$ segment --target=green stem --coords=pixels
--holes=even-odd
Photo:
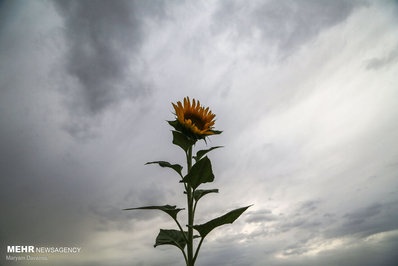
[[[202,237],[199,243],[194,256],[193,260],[193,264],[194,264],[196,260],[201,246],[204,239],[204,237]]]
[[[196,211],[196,208],[198,200],[197,202],[196,199],[194,205],[193,209],[193,213],[197,212]]]
[[[180,249],[182,252],[185,260],[188,265],[188,260],[185,252],[183,248],[182,250],[180,247]]]
[[[191,169],[192,165],[192,150],[193,146],[192,146],[188,149],[187,156],[187,161],[188,173]]]
[[[177,219],[174,219],[174,220],[178,226],[186,242],[187,241],[188,241],[187,237],[184,232],[184,231],[181,226]],[[185,256],[185,253],[184,254]]]
[[[194,219],[193,206],[193,192],[194,192],[190,185],[187,184],[187,195],[188,215],[188,238],[187,245],[188,261],[187,266],[194,266],[193,255],[193,227],[192,229]],[[192,146],[188,149],[187,156],[187,162],[188,174],[191,169],[192,165]]]

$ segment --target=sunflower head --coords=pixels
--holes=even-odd
[[[220,134],[220,131],[213,130],[215,121],[215,115],[209,109],[209,107],[206,108],[200,105],[200,102],[193,99],[191,104],[189,97],[185,97],[183,103],[183,105],[179,100],[176,104],[172,103],[175,111],[176,119],[177,120],[168,122],[177,130],[194,139],[203,139],[207,136],[211,135]]]

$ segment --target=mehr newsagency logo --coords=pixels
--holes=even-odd
[[[6,260],[13,261],[25,261],[30,260],[35,261],[42,260],[40,261],[48,260],[48,256],[45,254],[67,254],[65,253],[73,254],[80,253],[82,247],[47,247],[25,246],[7,246],[7,251]]]

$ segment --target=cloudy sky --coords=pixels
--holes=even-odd
[[[68,246],[83,247],[79,255],[52,255],[46,265],[183,265],[182,255],[172,246],[152,247],[160,228],[175,228],[166,214],[149,211],[123,212],[124,207],[171,204],[183,207],[185,203],[181,185],[172,171],[143,164],[148,161],[161,160],[184,163],[184,153],[171,143],[171,127],[164,121],[173,119],[171,103],[188,96],[197,98],[217,114],[216,129],[224,131],[223,135],[212,137],[208,145],[226,147],[210,153],[216,180],[204,188],[220,188],[220,193],[207,196],[198,207],[197,223],[202,223],[240,206],[254,205],[233,224],[217,229],[205,240],[197,266],[232,265],[396,265],[398,240],[398,32],[398,4],[394,1],[334,1],[308,0],[286,1],[269,0],[257,1],[0,1],[0,214],[1,264],[5,264],[5,245]],[[40,265],[33,261],[17,265]]]

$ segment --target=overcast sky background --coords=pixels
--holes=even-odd
[[[148,161],[159,160],[184,163],[184,154],[171,141],[170,126],[164,121],[173,119],[171,103],[188,96],[197,98],[217,114],[216,129],[225,131],[222,135],[211,137],[210,146],[225,145],[210,154],[216,181],[203,187],[220,189],[220,193],[207,196],[198,206],[198,224],[238,207],[255,204],[233,224],[217,229],[205,240],[197,266],[228,265],[395,265],[398,261],[398,118],[398,6],[396,1],[284,1],[0,1],[0,231],[2,263],[5,263],[5,245],[82,246],[80,255],[53,255],[46,265],[184,265],[180,252],[172,246],[152,247],[160,228],[175,228],[167,215],[154,211],[122,212],[127,207],[170,204],[183,207],[185,203],[178,177],[169,170],[143,164]],[[32,261],[17,265],[38,265]]]

